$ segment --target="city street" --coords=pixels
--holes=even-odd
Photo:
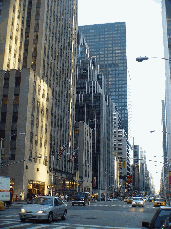
[[[140,207],[132,208],[131,205],[119,200],[111,202],[105,201],[99,202],[93,202],[88,206],[71,206],[70,201],[68,204],[68,211],[67,218],[64,222],[60,219],[50,224],[46,222],[41,222],[27,221],[24,223],[20,222],[18,213],[20,208],[19,204],[11,207],[0,212],[0,228],[55,228],[59,229],[62,228],[71,229],[80,228],[78,229],[85,228],[135,228],[141,228],[141,221],[150,221],[153,215],[156,210],[157,209],[153,207],[153,203],[147,201],[144,208]]]

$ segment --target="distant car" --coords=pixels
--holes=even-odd
[[[138,197],[133,197],[132,203],[132,207],[137,207],[135,206],[144,207],[145,203],[146,202],[142,199],[144,198]]]
[[[149,199],[147,197],[143,197],[143,200],[146,201]]]
[[[147,222],[143,221],[142,223],[142,227],[153,229],[151,228],[160,228],[163,224],[167,218],[168,218],[171,213],[171,207],[169,206],[162,206],[158,208],[155,213],[151,220],[151,222]]]
[[[131,204],[133,199],[132,197],[128,197],[127,200],[127,204]]]
[[[67,210],[67,206],[59,197],[49,196],[40,196],[32,200],[31,204],[23,205],[19,212],[20,218],[21,221],[24,222],[27,220],[48,220],[48,221],[50,224],[53,220],[59,218],[60,216],[62,220],[65,220],[66,218]]]
[[[90,201],[91,197],[90,193],[84,192],[79,192],[75,194],[72,198],[72,206],[76,205],[74,204],[80,205],[80,204],[84,206],[87,204],[88,205],[90,205]]]
[[[161,206],[165,206],[166,204],[166,203],[165,199],[161,198],[156,198],[153,205],[154,207]]]
[[[153,202],[154,201],[154,197],[149,197],[148,200],[149,202]]]
[[[127,199],[129,198],[125,197],[124,200],[124,202],[127,202]]]

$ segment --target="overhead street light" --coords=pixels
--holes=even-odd
[[[142,56],[136,58],[136,60],[137,62],[141,62],[145,60],[148,60],[149,58],[145,56],[146,57],[140,57]],[[171,61],[171,59],[166,58],[152,57],[150,58],[157,58]]]
[[[148,60],[149,58],[145,56],[146,57],[137,57],[136,60],[137,62],[141,62],[145,60]]]

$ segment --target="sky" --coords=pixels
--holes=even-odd
[[[134,138],[134,144],[139,146],[146,151],[147,165],[148,169],[152,174],[154,180],[156,192],[160,187],[160,178],[163,160],[162,157],[163,153],[162,144],[162,107],[161,100],[164,100],[165,96],[165,62],[162,58],[164,57],[162,18],[161,0],[112,0],[78,0],[78,26],[119,22],[126,22],[127,57],[127,69],[129,89],[129,107],[132,107],[129,111],[130,123],[129,139],[131,144],[133,145],[133,136]],[[150,59],[142,62],[136,62],[136,57],[140,56],[146,56]],[[156,132],[151,133],[153,130]]]

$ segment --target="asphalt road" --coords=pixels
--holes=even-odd
[[[0,228],[42,228],[73,229],[77,228],[79,229],[98,228],[102,229],[109,228],[133,228],[141,228],[141,221],[150,221],[156,210],[157,209],[153,207],[153,203],[146,202],[145,207],[140,207],[132,208],[131,205],[119,200],[112,202],[91,202],[90,206],[71,206],[71,203],[68,203],[68,212],[66,221],[59,220],[51,223],[52,224],[47,224],[47,222],[41,222],[27,221],[24,223],[20,222],[18,213],[20,208],[20,204],[10,207],[9,209],[5,209],[5,211],[0,211]]]

